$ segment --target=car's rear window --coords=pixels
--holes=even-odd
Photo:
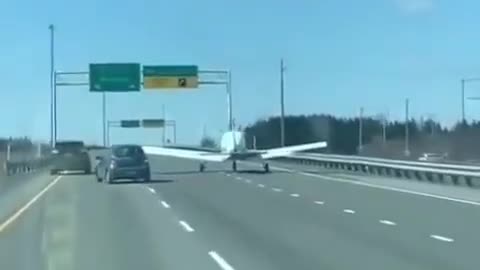
[[[121,146],[117,147],[114,147],[113,150],[113,155],[116,157],[122,158],[123,157],[143,157],[144,155],[143,151],[140,147],[136,146]]]
[[[60,152],[58,153],[67,153],[78,152],[82,150],[83,150],[84,146],[83,142],[63,142],[55,144],[55,148]]]

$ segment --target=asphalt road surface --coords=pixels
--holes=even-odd
[[[122,182],[110,185],[96,183],[93,175],[68,175],[55,177],[43,174],[21,186],[30,192],[15,192],[0,208],[6,215],[0,221],[0,269],[100,269],[104,270],[159,269],[289,270],[294,269],[435,269],[480,269],[479,249],[480,239],[480,203],[462,198],[460,190],[456,199],[450,196],[385,188],[378,184],[357,184],[358,180],[339,177],[333,171],[297,172],[304,169],[290,165],[274,164],[272,174],[263,174],[260,167],[251,164],[239,163],[240,172],[231,173],[229,164],[210,164],[205,173],[198,173],[198,162],[160,157],[151,157],[153,183]]]

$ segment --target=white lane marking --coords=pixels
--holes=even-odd
[[[148,190],[153,194],[156,194],[156,192],[153,188],[149,187],[148,186]]]
[[[454,242],[454,239],[438,235],[430,235],[431,238],[441,241],[448,242]]]
[[[226,176],[231,176],[231,174],[226,173]]]
[[[262,184],[258,184],[257,186],[261,188],[264,188],[266,186]]]
[[[446,196],[433,194],[424,192],[416,191],[400,188],[391,187],[382,185],[375,184],[362,182],[353,180],[342,179],[328,176],[302,172],[290,169],[274,166],[270,167],[277,170],[282,170],[287,172],[301,174],[301,175],[313,177],[329,181],[339,182],[374,188],[392,191],[409,194],[427,197],[437,199],[450,201],[460,203],[472,205],[476,206],[480,206],[480,202]],[[253,165],[255,163],[248,163]]]
[[[252,183],[252,180],[248,179],[245,179],[245,182],[248,183]]]
[[[163,201],[161,201],[161,203],[163,207],[168,209],[169,207],[170,209],[170,206],[167,202]]]
[[[282,192],[283,190],[279,188],[272,188],[273,191],[278,192]]]
[[[213,260],[224,270],[235,270],[228,262],[221,257],[218,253],[214,251],[207,252]]]
[[[392,221],[386,220],[379,220],[380,223],[383,224],[391,226],[396,226],[396,223]]]
[[[290,194],[291,197],[298,197],[301,195],[294,193]]]
[[[350,214],[354,214],[356,212],[354,210],[348,209],[344,209],[343,212]]]
[[[324,205],[324,202],[322,201],[314,201],[314,203],[320,205]]]
[[[186,222],[181,220],[180,222],[179,220],[179,224],[188,232],[194,232],[194,229]]]
[[[243,180],[243,178],[241,177],[236,177],[237,180]]]
[[[327,176],[301,172],[297,172],[299,174],[312,177],[318,178],[324,180],[330,181],[339,182],[368,187],[398,192],[427,197],[432,198],[450,201],[460,203],[472,205],[476,206],[480,206],[480,202],[472,201],[464,199],[460,199],[446,196],[433,194],[424,192],[416,191],[400,188],[398,188],[363,182],[351,180],[341,179]],[[290,172],[295,172],[293,170]]]
[[[44,188],[28,202],[5,221],[4,222],[0,224],[0,232],[4,231],[5,229],[19,217],[31,206],[43,195],[51,188],[60,180],[62,176],[58,176]]]

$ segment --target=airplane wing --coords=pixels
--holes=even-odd
[[[323,148],[327,147],[327,142],[315,142],[317,143],[313,143],[297,145],[284,147],[268,149],[269,150],[264,150],[261,154],[262,159],[267,159],[280,157],[287,156],[295,152],[310,150],[316,149]]]
[[[174,149],[189,150],[204,152],[208,152],[219,153],[222,151],[218,148],[214,148],[197,146],[187,145],[170,144],[170,145],[161,146],[164,148]]]
[[[143,150],[148,154],[149,154],[174,157],[190,159],[208,161],[221,162],[229,159],[230,155],[226,154],[211,152],[197,150],[191,149],[178,149],[170,147],[143,146]]]

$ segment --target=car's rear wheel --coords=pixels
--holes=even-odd
[[[112,180],[111,175],[109,171],[108,170],[105,174],[104,178],[104,182],[107,184],[111,184],[112,182]]]
[[[102,178],[98,175],[98,172],[95,173],[97,182],[102,182]]]

